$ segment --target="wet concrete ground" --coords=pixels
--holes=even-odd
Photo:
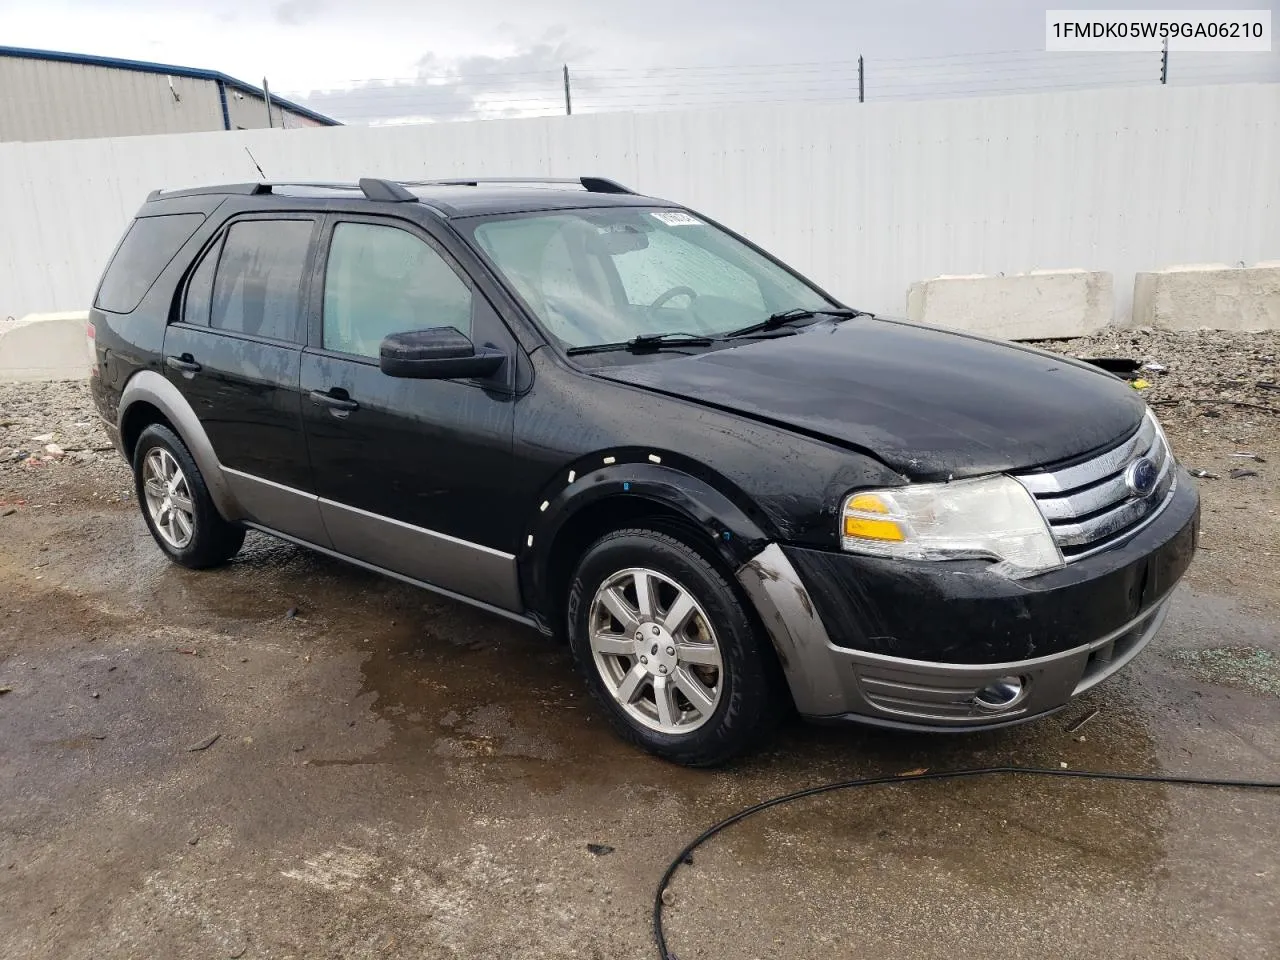
[[[763,753],[724,771],[692,772],[641,755],[617,741],[585,696],[563,649],[501,620],[255,534],[230,568],[195,574],[163,561],[132,506],[75,503],[0,519],[0,700],[0,953],[7,957],[650,958],[653,887],[669,859],[708,823],[759,799],[829,780],[918,769],[1010,764],[1280,778],[1280,697],[1263,682],[1280,654],[1280,626],[1273,611],[1184,586],[1162,635],[1131,668],[1056,717],[1007,731],[945,739],[788,724]],[[766,812],[709,843],[678,876],[667,918],[671,945],[680,959],[983,956],[1266,958],[1280,956],[1280,795],[1230,791],[1053,780],[988,779],[842,792]],[[588,842],[615,848],[597,857]]]

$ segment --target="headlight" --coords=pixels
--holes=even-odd
[[[841,543],[846,551],[896,558],[924,560],[987,558],[1003,562],[1007,576],[1026,576],[1064,563],[1044,518],[1030,493],[1014,479],[1002,475],[937,484],[922,484],[852,493],[843,502],[841,514]]]
[[[1167,436],[1153,409],[1148,406],[1145,416],[1150,420],[1154,427],[1156,434],[1164,448],[1165,455],[1169,458],[1173,458],[1173,452]]]

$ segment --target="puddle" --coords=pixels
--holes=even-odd
[[[114,555],[95,549],[74,576],[128,605],[144,610],[161,620],[255,641],[290,656],[314,657],[323,672],[309,674],[303,696],[319,703],[343,702],[353,715],[316,705],[316,718],[345,726],[354,714],[363,734],[372,720],[378,730],[350,751],[307,752],[307,766],[394,766],[416,777],[480,770],[543,792],[627,783],[636,795],[648,792],[675,809],[705,807],[707,792],[747,803],[802,786],[874,773],[1016,763],[1051,766],[1065,760],[1078,767],[1153,769],[1160,751],[1146,733],[1152,688],[1122,677],[1106,686],[1103,717],[1087,725],[1087,743],[1067,734],[1065,727],[1092,704],[1083,701],[1061,716],[998,732],[954,737],[901,734],[847,727],[822,728],[791,721],[763,751],[723,771],[690,771],[647,757],[619,739],[589,696],[564,646],[516,624],[274,538],[252,533],[234,562],[216,571],[190,572],[167,562],[147,537],[138,517],[96,519],[95,540],[121,544]],[[812,805],[804,815],[778,811],[775,828],[850,838],[861,831],[858,819],[846,823],[838,802],[827,817]],[[1009,811],[1008,784],[973,788],[977,804]],[[1128,845],[1144,846],[1149,839],[1135,834]],[[1065,807],[1055,816],[1069,822],[1075,815]]]
[[[501,765],[506,774],[542,791],[629,780],[636,788],[657,790],[677,805],[700,802],[709,780],[750,799],[796,788],[798,777],[807,783],[846,778],[868,772],[970,766],[982,763],[1056,762],[1069,738],[1059,718],[995,733],[943,738],[847,727],[821,728],[792,720],[763,751],[722,772],[692,772],[649,758],[618,739],[589,695],[564,646],[522,626],[274,538],[252,533],[232,565],[213,571],[188,571],[167,562],[141,530],[122,559],[104,560],[90,573],[124,597],[175,622],[197,625],[248,639],[298,639],[318,657],[340,656],[358,673],[329,677],[348,691],[342,697],[383,726],[382,734],[361,756],[307,755],[310,766],[391,765],[408,769],[474,764]],[[1134,737],[1141,717],[1126,718],[1122,736],[1107,736],[1115,717],[1089,725],[1094,749],[1075,748],[1073,764],[1107,750],[1104,766],[1125,764],[1146,769],[1154,750],[1143,737]],[[1141,691],[1131,690],[1125,696],[1141,715]]]
[[[426,599],[420,590],[402,595],[398,588],[382,600],[382,629],[374,636],[355,641],[366,654],[360,665],[361,696],[367,696],[369,709],[395,731],[391,754],[407,759],[428,755],[452,760],[499,759],[547,762],[569,760],[587,748],[610,754],[609,734],[598,721],[564,646],[534,632],[452,602]],[[545,778],[563,783],[563,769]],[[545,764],[525,764],[525,774]]]

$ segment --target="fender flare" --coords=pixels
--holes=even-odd
[[[538,505],[517,561],[522,590],[528,605],[540,618],[557,605],[548,579],[557,537],[582,510],[612,498],[645,500],[674,511],[704,533],[715,545],[720,556],[734,572],[762,550],[772,539],[758,521],[711,483],[677,468],[643,461],[613,463],[584,473],[567,469],[558,479],[559,490],[546,492],[546,499]]]
[[[123,442],[123,428],[130,409],[139,402],[146,402],[159,410],[172,426],[189,450],[199,469],[214,505],[223,518],[230,521],[241,519],[245,514],[228,485],[221,466],[207,434],[190,404],[177,388],[161,374],[153,370],[142,370],[133,375],[125,385],[118,405],[117,424]]]

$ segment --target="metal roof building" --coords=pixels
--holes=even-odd
[[[335,120],[216,71],[88,55],[0,46],[0,141],[38,141],[273,127],[337,126]],[[269,125],[266,96],[271,102]]]

